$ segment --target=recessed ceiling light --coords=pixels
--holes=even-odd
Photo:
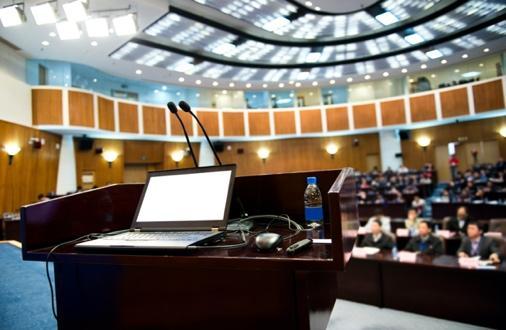
[[[311,1],[306,1],[305,4],[306,6],[311,7],[313,5]]]
[[[348,77],[346,81],[350,83],[351,81],[352,83],[353,79],[352,77]]]
[[[332,85],[335,84],[336,81],[333,79],[328,82]]]
[[[431,74],[431,78],[436,78],[436,74]]]
[[[285,86],[284,83],[279,83],[278,87],[283,88]]]
[[[140,75],[144,72],[140,69],[138,69],[134,72],[138,75]]]
[[[77,0],[62,4],[66,16],[69,21],[70,21],[78,22],[86,20],[87,16],[86,8],[84,2],[80,0]]]
[[[180,96],[181,94],[181,92],[179,91],[175,93],[177,94],[175,95]]]
[[[199,79],[194,82],[198,85],[199,85],[203,82]]]
[[[313,81],[312,84],[312,86],[317,86],[318,84],[318,82],[317,81]]]
[[[294,93],[290,93],[289,96],[289,97],[293,98],[294,97]]]
[[[439,58],[443,56],[442,52],[436,49],[429,51],[424,54],[431,59],[435,59]]]
[[[416,81],[412,78],[410,78],[409,81],[410,83],[414,83]]]
[[[366,80],[368,80],[372,77],[368,74],[364,76],[365,81]]]
[[[154,93],[159,93],[159,91],[160,90],[156,89],[155,88]]]
[[[403,38],[410,44],[413,45],[421,43],[424,41],[423,37],[416,33],[412,33],[414,34],[407,35]]]
[[[163,91],[166,91],[167,90],[167,86],[163,85],[162,88]]]
[[[96,41],[91,41],[90,45],[94,47],[97,47],[98,46],[98,42]]]
[[[235,87],[235,83],[231,82],[229,83],[229,87],[232,87],[230,88]]]
[[[293,85],[294,83],[293,79],[292,81],[291,79],[289,82],[290,85]]]
[[[216,81],[213,81],[212,86],[217,86],[220,84]]]
[[[114,28],[115,31],[118,36],[123,36],[135,34],[137,32],[137,28],[136,17],[134,14],[131,13],[129,14],[113,18],[112,21]]]
[[[244,86],[247,88],[251,88],[252,84],[251,86],[251,83],[248,83]]]
[[[399,20],[395,15],[388,11],[385,12],[376,16],[375,15],[375,19],[379,21],[382,24],[386,26],[389,25],[393,24],[399,21]]]
[[[420,68],[422,69],[426,69],[427,67],[427,66],[425,63],[421,65]]]
[[[195,95],[196,97],[200,97],[200,93],[196,93]]]
[[[479,67],[484,67],[484,64],[483,63],[479,63]]]
[[[389,76],[389,72],[383,72],[382,76],[383,74],[383,77],[388,77]]]
[[[455,73],[459,73],[460,71],[460,69],[455,69],[454,71]]]
[[[312,96],[315,94],[313,92],[309,92],[309,95]]]
[[[401,71],[403,73],[407,73],[408,72],[407,68],[402,68]]]
[[[184,82],[185,80],[185,78],[183,77],[179,77],[178,80],[180,82]]]
[[[91,38],[96,38],[105,37],[109,36],[109,28],[107,19],[103,17],[98,17],[100,18],[93,18],[86,21],[85,24],[88,36]]]
[[[488,52],[491,50],[489,48],[485,48],[484,50],[483,48],[483,52],[487,53]]]
[[[32,14],[37,25],[42,25],[46,24],[55,23],[57,20],[57,18],[54,7],[49,3],[47,2],[42,4],[33,6],[30,7]]]
[[[317,5],[314,9],[317,11],[320,11],[322,9],[318,6]]]
[[[48,46],[51,44],[47,41],[43,41],[40,43],[44,46]]]
[[[98,79],[96,78],[94,78],[93,81],[95,83],[97,83]]]
[[[26,19],[26,18],[22,9],[19,5],[15,4],[16,5],[7,6],[9,7],[0,8],[0,22],[1,20],[3,26],[6,27],[10,27],[19,25],[23,23]]]
[[[296,82],[295,85],[295,87],[300,87],[301,85],[301,83],[300,82]]]
[[[223,90],[222,93],[223,94],[227,94],[227,90]]]
[[[468,54],[462,54],[462,58],[464,59],[468,58]]]
[[[58,35],[54,32],[50,32],[49,35],[49,36],[54,38],[55,37]]]
[[[263,88],[267,88],[268,86],[265,82],[262,86]]]
[[[446,59],[442,59],[441,62],[441,64],[446,64],[447,62],[447,60]]]
[[[70,40],[79,39],[81,35],[81,32],[78,25],[74,22],[68,21],[63,21],[56,23],[56,27],[58,35],[61,40]]]

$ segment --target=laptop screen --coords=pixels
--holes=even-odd
[[[226,220],[228,216],[229,199],[235,172],[235,166],[224,166],[222,167],[215,167],[168,171],[150,173],[137,214],[136,222],[138,226],[149,223],[153,224],[172,223],[177,227],[185,227],[184,222],[213,222]]]

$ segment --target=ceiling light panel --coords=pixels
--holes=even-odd
[[[30,7],[32,14],[37,25],[42,25],[54,23],[58,20],[56,14],[55,9],[52,4],[52,3],[47,2],[45,3],[33,6]]]
[[[97,18],[93,18],[86,20],[85,24],[88,36],[91,38],[96,38],[105,37],[109,36],[109,26],[107,18],[101,17]]]
[[[77,0],[69,2],[63,4],[62,6],[68,21],[78,22],[86,20],[88,15],[87,14],[86,2],[84,2],[80,0]]]
[[[61,21],[56,24],[56,28],[57,32],[58,35],[61,40],[72,40],[79,39],[81,35],[81,31],[77,23],[70,21]]]
[[[0,20],[3,26],[6,27],[10,27],[19,25],[23,23],[26,19],[23,11],[21,7],[20,6],[15,4],[15,5],[8,6],[6,7],[0,8]]]

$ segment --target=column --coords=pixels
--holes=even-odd
[[[380,145],[381,159],[382,171],[384,171],[389,167],[394,170],[398,168],[402,163],[402,157],[396,157],[395,155],[402,152],[401,147],[401,142],[399,137],[395,130],[387,130],[385,131],[380,131],[379,134]]]
[[[60,149],[60,153],[58,169],[57,184],[57,188],[56,192],[59,196],[67,193],[76,191],[77,187],[76,186],[76,167],[73,137],[72,135],[63,135],[61,144]]]

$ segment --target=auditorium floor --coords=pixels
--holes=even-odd
[[[19,241],[0,241],[0,329],[16,330],[21,329],[32,329],[45,330],[56,329],[56,323],[52,316],[50,304],[49,290],[45,274],[44,263],[40,262],[30,262],[22,261]],[[333,310],[327,330],[341,329],[352,330],[402,330],[421,329],[442,330],[485,329],[480,327],[389,309],[381,309],[373,306],[341,300],[337,300]],[[312,329],[324,329],[326,324],[319,324],[317,317],[312,323]],[[26,316],[26,311],[30,311],[30,317]]]

